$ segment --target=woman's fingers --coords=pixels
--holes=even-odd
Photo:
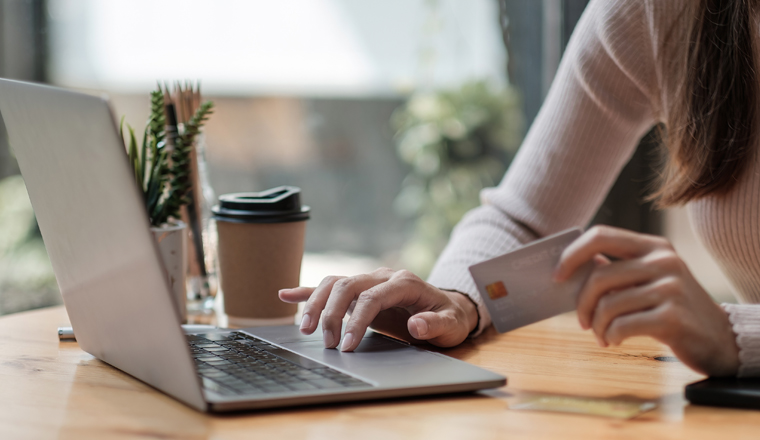
[[[592,272],[579,293],[576,307],[580,324],[583,329],[591,328],[595,310],[600,299],[611,292],[621,290],[650,281],[653,276],[652,271],[657,269],[645,266],[640,259],[619,261],[601,266],[597,266]]]
[[[584,285],[578,297],[577,311],[579,320],[582,328],[587,329],[591,327],[597,305],[600,300],[604,295],[636,286],[650,283],[668,274],[674,275],[680,273],[683,267],[683,263],[674,251],[666,249],[657,249],[640,258],[618,261],[595,268]]]
[[[670,306],[666,304],[662,304],[656,308],[633,314],[620,316],[614,319],[609,326],[603,337],[605,341],[612,345],[620,345],[625,339],[636,336],[649,336],[659,340],[665,343],[663,335],[667,328],[667,320],[662,317],[668,313]]]
[[[439,346],[451,346],[462,342],[475,325],[477,314],[470,302],[457,292],[445,292],[430,285],[409,271],[395,271],[383,268],[371,273],[349,277],[328,277],[316,288],[301,287],[292,289],[284,289],[279,293],[282,300],[290,302],[306,301],[301,331],[308,334],[314,333],[321,319],[325,348],[334,348],[340,345],[342,351],[353,351],[359,344],[369,325],[408,340],[427,340]],[[341,329],[344,316],[349,309],[353,309],[349,319],[341,342]]]
[[[608,346],[605,336],[611,323],[619,317],[636,313],[656,308],[673,293],[677,293],[677,279],[668,277],[646,285],[630,288],[603,296],[599,301],[595,310],[591,327],[599,340],[601,345]]]
[[[312,334],[317,327],[321,313],[325,306],[335,283],[347,277],[330,276],[323,279],[319,286],[315,288],[313,292],[309,297],[304,307],[300,330],[305,334]]]
[[[383,268],[369,273],[341,279],[334,283],[330,294],[325,305],[322,315],[322,323],[323,335],[326,348],[335,348],[339,344],[343,319],[353,302],[358,301],[361,295],[380,288],[392,276],[393,270]],[[352,316],[357,312],[355,306]]]
[[[354,310],[346,325],[346,329],[340,349],[343,351],[353,351],[359,344],[368,327],[381,311],[388,309],[395,306],[389,295],[395,290],[387,282],[367,290],[363,292],[358,296]]]
[[[577,307],[579,320],[584,328],[592,327],[601,345],[618,345],[631,336],[650,336],[669,346],[677,357],[690,367],[707,375],[734,375],[739,367],[738,347],[732,325],[727,315],[698,283],[668,241],[663,238],[607,227],[594,227],[565,249],[561,256],[554,275],[556,281],[566,280],[583,265],[593,260],[597,263],[579,295]],[[612,257],[609,264],[601,259],[600,255]]]
[[[279,298],[283,301],[289,303],[296,303],[303,302],[309,299],[309,298],[316,288],[310,287],[295,287],[297,288],[283,289],[279,290]]]
[[[605,226],[595,226],[569,245],[563,252],[554,275],[555,281],[564,281],[570,278],[577,269],[587,262],[592,260],[599,254],[616,258],[629,259],[642,256],[655,249],[660,247],[672,249],[669,243],[664,239],[660,237],[641,234],[617,228]]]
[[[408,284],[405,280],[399,280],[399,276],[394,276],[388,281],[361,292],[356,299],[356,304],[349,320],[346,325],[346,329],[341,351],[351,351],[357,347],[361,337],[380,312],[395,307],[407,307],[413,305],[420,297],[420,290],[425,289],[424,282],[419,279],[419,285]]]

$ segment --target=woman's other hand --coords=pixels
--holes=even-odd
[[[303,287],[280,290],[279,297],[286,302],[306,302],[300,328],[303,333],[310,334],[316,330],[321,317],[324,342],[326,348],[337,348],[340,340],[343,316],[352,309],[340,349],[344,351],[352,351],[358,346],[368,326],[404,339],[411,337],[418,340],[424,340],[441,347],[455,346],[462,342],[477,325],[477,311],[473,303],[461,293],[441,290],[427,283],[409,271],[382,268],[369,273],[351,277],[327,276],[317,288]]]
[[[698,283],[668,241],[663,238],[605,226],[598,226],[592,228],[565,249],[555,274],[555,281],[565,280],[587,261],[595,260],[597,264],[578,296],[577,313],[582,328],[593,330],[601,346],[618,345],[627,338],[634,336],[650,336],[668,345],[679,359],[696,371],[713,376],[735,375],[739,365],[736,337],[726,313]],[[605,256],[615,260],[610,262]]]

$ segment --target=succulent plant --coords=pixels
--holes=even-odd
[[[127,149],[129,161],[133,168],[136,180],[143,194],[151,225],[158,227],[180,217],[180,208],[188,203],[188,194],[192,186],[191,171],[192,149],[197,136],[213,110],[213,103],[208,101],[200,105],[194,115],[184,123],[175,135],[172,130],[167,134],[167,109],[164,98],[165,92],[160,86],[151,93],[151,111],[143,134],[142,145],[139,147],[132,127],[127,124],[129,135]],[[119,128],[123,137],[123,117]]]

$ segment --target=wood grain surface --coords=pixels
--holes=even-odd
[[[67,439],[146,438],[169,439],[362,439],[492,439],[501,438],[562,439],[716,439],[760,438],[760,412],[691,406],[683,399],[683,385],[701,378],[678,362],[659,362],[655,357],[672,355],[667,348],[649,339],[632,339],[619,348],[599,349],[591,333],[581,331],[573,314],[564,315],[502,335],[491,332],[443,353],[508,376],[507,387],[473,394],[332,405],[217,416],[199,413],[83,352],[75,342],[58,342],[56,328],[69,322],[63,306],[0,317],[0,439]],[[587,397],[647,399],[657,400],[658,408],[628,421],[584,415],[512,410],[508,406],[526,400],[537,393]]]

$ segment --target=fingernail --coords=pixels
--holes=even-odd
[[[350,333],[346,333],[343,338],[343,341],[341,347],[341,351],[348,351],[349,347],[353,344],[353,335]]]
[[[301,331],[308,330],[310,326],[311,322],[311,318],[308,314],[304,314],[300,325],[300,329]]]
[[[427,334],[429,329],[427,324],[424,320],[419,318],[415,318],[414,323],[417,329],[418,337],[423,337]]]
[[[324,344],[326,348],[332,348],[334,343],[334,337],[332,331],[328,330],[324,330],[323,332],[323,336]]]

